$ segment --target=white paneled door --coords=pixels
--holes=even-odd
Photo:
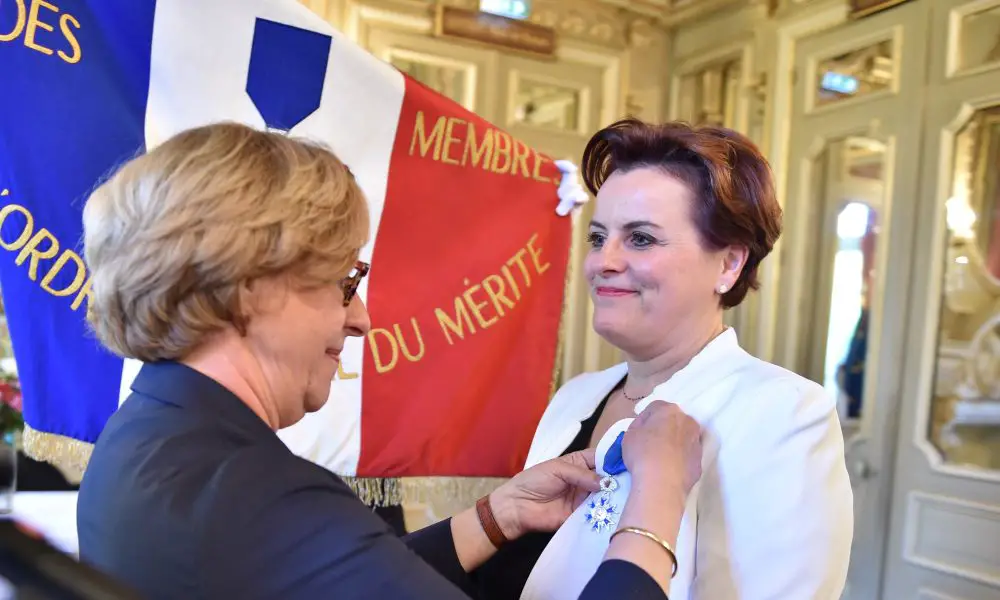
[[[855,531],[847,598],[880,599],[883,553],[887,532],[902,371],[914,220],[918,190],[921,101],[923,86],[928,20],[924,3],[918,1],[798,39],[795,50],[787,164],[786,209],[776,343],[777,361],[823,385],[838,402],[855,499]]]
[[[932,16],[922,164],[915,174],[920,185],[915,239],[911,247],[913,275],[906,293],[913,299],[905,333],[906,356],[901,384],[900,431],[896,460],[891,525],[883,599],[990,600],[1000,599],[1000,0],[934,0]]]

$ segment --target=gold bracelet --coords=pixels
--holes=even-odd
[[[672,563],[672,567],[671,580],[676,575],[678,568],[678,562],[674,551],[670,544],[661,538],[649,531],[644,529],[633,527],[626,527],[617,530],[612,534],[609,541],[614,539],[615,536],[621,533],[630,533],[639,535],[647,538],[653,541],[662,547],[667,552],[671,559]]]

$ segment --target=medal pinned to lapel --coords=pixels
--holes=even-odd
[[[622,453],[622,443],[625,432],[621,432],[606,453],[603,462],[603,470],[606,474],[600,482],[600,491],[589,503],[585,518],[593,531],[600,532],[613,527],[617,524],[620,513],[614,501],[614,494],[619,488],[619,484],[615,476],[626,471]]]
[[[586,517],[587,522],[591,525],[592,531],[601,532],[605,529],[609,529],[617,524],[619,515],[616,507],[612,502],[610,497],[602,493],[601,495],[591,500]]]

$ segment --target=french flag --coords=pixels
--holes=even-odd
[[[110,415],[127,396],[138,365],[104,351],[85,326],[90,277],[81,258],[81,210],[89,192],[119,164],[188,128],[219,121],[235,121],[323,142],[348,165],[369,199],[373,236],[360,258],[373,264],[359,291],[372,313],[373,330],[367,338],[349,340],[326,407],[279,434],[294,451],[342,475],[365,477],[446,476],[504,477],[518,472],[551,391],[572,223],[555,212],[560,174],[552,160],[368,54],[295,0],[0,0],[0,281],[24,397],[26,450],[77,472],[85,467],[90,448]]]

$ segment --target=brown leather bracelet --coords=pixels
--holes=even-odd
[[[477,514],[480,522],[487,537],[493,546],[498,549],[509,541],[508,540],[498,525],[494,516],[488,495],[477,501],[476,506]]]

